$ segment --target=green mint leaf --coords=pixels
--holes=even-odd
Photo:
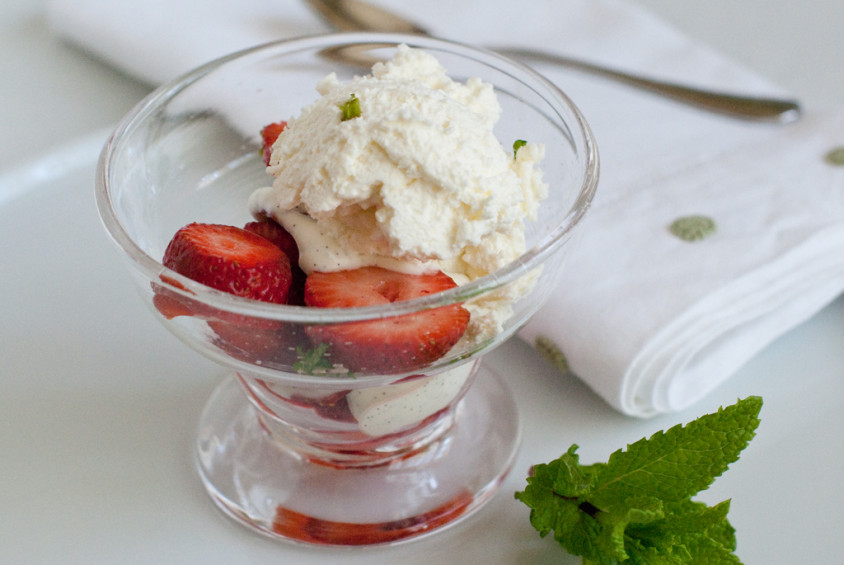
[[[519,149],[527,144],[527,141],[526,141],[522,139],[517,139],[513,144],[513,152],[514,160],[516,156]]]
[[[710,536],[693,536],[687,543],[687,547],[694,560],[695,565],[741,565],[741,560],[732,552],[734,551],[722,545]]]
[[[609,513],[605,512],[597,512],[594,518],[600,526],[596,533],[595,540],[595,557],[609,557],[611,561],[622,561],[630,556],[627,550],[628,540],[627,531],[631,525],[637,525],[641,527],[662,520],[665,516],[662,502],[657,498],[643,496],[631,498],[626,501],[626,508],[622,511]]]
[[[729,500],[711,507],[691,499],[725,471],[754,436],[763,400],[758,397],[749,397],[715,413],[703,416],[684,426],[677,426],[636,442],[612,454],[606,463],[580,465],[575,444],[557,460],[533,466],[526,489],[514,495],[530,508],[530,521],[543,537],[550,533],[569,552],[583,557],[583,563],[597,565],[711,563],[737,564],[735,531],[727,519]]]
[[[715,413],[703,416],[685,426],[679,425],[629,445],[626,451],[619,450],[611,455],[606,465],[601,468],[589,500],[598,507],[607,509],[631,496],[645,495],[654,496],[666,501],[678,501],[691,496],[705,489],[726,470],[729,464],[737,460],[740,453],[754,436],[762,401],[760,397],[750,397]]]
[[[665,519],[645,524],[631,524],[626,531],[626,550],[632,563],[639,559],[645,562],[660,562],[659,559],[679,559],[679,563],[700,562],[704,553],[715,556],[721,560],[713,563],[740,563],[732,553],[736,547],[735,531],[727,520],[729,501],[725,501],[712,507],[700,502],[686,500],[682,502],[666,505]]]
[[[329,345],[328,343],[321,343],[314,348],[306,350],[301,347],[297,347],[297,353],[298,361],[293,364],[293,369],[301,374],[313,375],[319,373],[324,373],[332,369],[333,366],[328,357],[327,352]]]
[[[594,517],[598,511],[582,498],[591,491],[594,476],[587,468],[579,465],[579,457],[576,453],[577,445],[572,445],[566,454],[551,462],[534,466],[525,491],[516,493],[515,497],[531,508],[530,522],[542,537],[553,531],[555,539],[571,553],[578,555],[589,555],[601,553],[595,546],[602,543],[605,545],[613,543],[599,539],[602,529]]]
[[[736,546],[735,531],[726,519],[730,506],[730,500],[724,501],[711,507],[701,502],[689,500],[667,505],[668,514],[672,518],[659,526],[666,534],[682,536],[699,532],[706,531],[712,534],[717,534],[718,541],[733,551]]]
[[[349,99],[344,103],[339,106],[342,112],[341,121],[346,121],[351,119],[361,117],[361,112],[360,101],[355,94],[351,94]]]

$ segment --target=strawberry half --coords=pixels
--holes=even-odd
[[[260,220],[245,224],[244,229],[265,238],[280,248],[290,260],[292,280],[288,298],[288,304],[297,305],[304,305],[304,287],[306,275],[299,265],[299,250],[296,242],[292,235],[279,224],[272,219],[267,218]]]
[[[309,327],[308,332],[312,340],[329,342],[332,347],[332,357],[343,364],[351,371],[385,373],[409,371],[429,364],[446,354],[463,334],[468,324],[469,312],[458,303],[433,309],[379,320]],[[313,272],[307,278],[305,288],[306,305],[320,307],[362,307],[407,300],[454,288],[455,282],[443,273],[415,275],[401,273],[377,267],[366,267],[357,269],[333,272]]]
[[[292,264],[298,264],[299,256],[299,252],[297,244],[292,235],[279,224],[271,219],[263,219],[259,221],[248,222],[244,227],[245,230],[265,238],[280,248],[287,256]]]
[[[292,366],[298,361],[297,348],[310,348],[310,342],[301,325],[293,323],[275,322],[271,323],[249,319],[241,320],[214,319],[207,322],[215,334],[214,341],[215,345],[234,358],[250,363],[258,364],[267,367],[290,371]]]
[[[261,131],[261,135],[263,143],[261,150],[261,154],[264,165],[268,166],[272,150],[272,146],[280,134],[287,127],[287,122],[284,121],[267,124]]]
[[[152,288],[154,292],[153,301],[154,306],[165,318],[169,320],[179,316],[192,316],[195,312],[195,308],[191,301],[161,285],[152,282]],[[182,290],[186,290],[182,284],[171,277],[162,274],[159,279]]]
[[[162,262],[167,267],[193,280],[224,292],[251,299],[276,303],[286,303],[291,282],[291,272],[289,259],[280,248],[262,237],[237,227],[224,225],[192,223],[180,229],[169,243]]]
[[[322,417],[330,420],[354,423],[356,421],[349,409],[348,403],[346,398],[349,391],[341,391],[322,398],[310,398],[299,395],[293,395],[288,401],[296,405],[312,409]]]

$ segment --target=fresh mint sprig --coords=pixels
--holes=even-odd
[[[525,490],[514,495],[531,509],[530,520],[542,537],[553,531],[555,539],[571,554],[582,556],[584,565],[654,565],[692,563],[709,564],[737,564],[735,531],[727,519],[729,500],[711,507],[690,498],[705,489],[732,464],[754,436],[763,400],[759,397],[751,396],[717,412],[638,441],[612,454],[606,463],[580,465],[576,444],[557,460],[534,466]]]

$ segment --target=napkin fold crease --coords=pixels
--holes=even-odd
[[[742,122],[693,110],[670,101],[558,67],[536,66],[579,104],[597,137],[602,169],[597,198],[568,257],[563,281],[543,308],[518,334],[527,341],[557,344],[572,371],[619,412],[642,417],[684,409],[704,397],[771,342],[815,313],[844,292],[844,167],[823,159],[832,148],[844,146],[844,110],[810,108],[799,122],[786,126]],[[453,17],[454,6],[434,0],[418,0],[410,7],[395,0],[377,2],[400,13],[419,13],[419,22],[443,36],[466,42],[537,46],[695,84],[769,95],[783,94],[780,88],[704,45],[699,44],[625,0],[525,0],[490,10],[486,0],[464,0],[459,13],[473,13],[471,20]],[[211,0],[111,0],[52,0],[47,12],[55,34],[153,86],[228,52],[276,39],[329,31],[301,1],[281,0],[274,2]],[[682,241],[667,229],[677,217],[702,215],[715,221],[715,233],[698,241]],[[519,17],[526,13],[543,14],[542,18]]]

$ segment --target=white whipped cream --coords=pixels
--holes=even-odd
[[[441,269],[461,284],[492,272],[524,253],[524,219],[533,219],[539,202],[548,192],[537,165],[544,155],[544,147],[530,142],[519,150],[514,160],[512,150],[504,148],[492,132],[501,110],[491,86],[474,77],[463,84],[451,80],[437,60],[424,52],[401,45],[392,61],[375,64],[370,75],[341,84],[333,73],[321,81],[316,89],[323,96],[291,120],[272,148],[268,172],[275,177],[272,186],[256,190],[249,201],[252,214],[271,216],[292,233],[300,248],[300,264],[305,272],[338,270],[373,265],[409,272]],[[361,116],[343,121],[341,107],[353,94],[360,100]]]
[[[466,363],[455,368],[430,376],[413,378],[405,382],[385,386],[353,390],[347,396],[349,408],[364,433],[373,436],[380,436],[395,432],[419,422],[448,406],[461,391],[475,368],[476,363]]]
[[[348,392],[346,399],[350,412],[357,422],[360,430],[370,436],[377,437],[393,433],[414,425],[445,408],[460,394],[477,367],[477,363],[469,362],[433,375],[425,376],[418,375],[404,381],[383,386],[355,389]],[[292,398],[299,397],[309,398],[318,404],[323,391],[311,391],[306,387],[289,387],[275,381],[264,381],[263,385],[288,402],[296,403]]]

